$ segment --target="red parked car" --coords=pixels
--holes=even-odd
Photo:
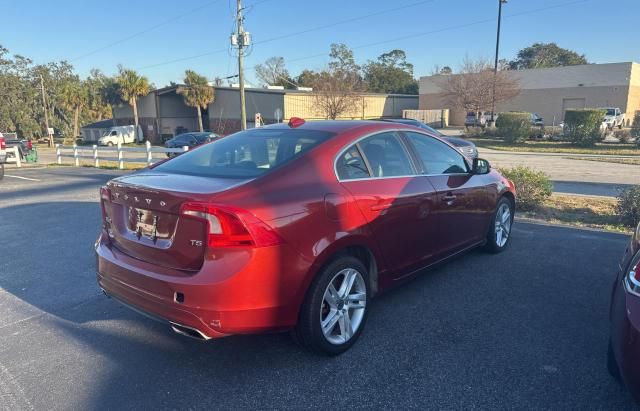
[[[290,122],[236,133],[139,172],[114,179],[101,189],[103,229],[96,245],[99,284],[104,292],[137,310],[168,322],[176,332],[204,340],[236,334],[292,329],[301,343],[318,353],[337,354],[349,348],[362,332],[372,297],[428,267],[481,244],[494,253],[504,250],[509,242],[514,213],[515,185],[478,158],[472,163],[449,144],[413,126],[375,121],[331,121],[309,122],[294,118]]]
[[[618,270],[612,291],[610,311],[611,333],[608,354],[608,370],[617,379],[623,381],[630,390],[635,399],[640,403],[640,224],[627,248]]]

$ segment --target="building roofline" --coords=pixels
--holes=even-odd
[[[314,95],[315,91],[309,91],[289,89],[275,89],[253,88],[246,87],[244,91],[252,93],[278,94],[283,95],[287,94],[306,95]],[[389,97],[412,98],[417,98],[419,94],[380,93],[364,92],[355,94],[365,96],[380,96]],[[185,85],[181,84],[169,86],[150,91],[158,95],[165,94],[177,90],[177,88]],[[217,86],[212,86],[214,90],[239,91],[239,87]]]

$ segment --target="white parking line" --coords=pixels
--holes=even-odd
[[[12,175],[5,174],[5,177],[8,177],[20,179],[31,181],[34,181],[38,182],[42,180],[25,177]]]

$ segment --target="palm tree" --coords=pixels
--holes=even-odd
[[[199,126],[199,130],[203,132],[203,124],[202,120],[201,109],[206,109],[209,104],[214,101],[214,89],[210,86],[206,77],[198,74],[191,70],[186,70],[184,81],[186,86],[181,86],[175,91],[184,97],[185,104],[191,107],[195,107],[197,110],[197,114]]]
[[[151,86],[147,78],[138,74],[136,71],[119,66],[119,74],[116,79],[121,99],[130,104],[133,110],[135,127],[137,138],[138,123],[139,125],[137,105],[137,98],[149,94]]]
[[[82,107],[87,104],[88,95],[86,87],[78,81],[69,81],[63,85],[60,96],[64,107],[69,110],[74,112],[74,118],[73,137],[76,138],[79,134],[79,117]]]

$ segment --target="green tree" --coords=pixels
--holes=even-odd
[[[134,117],[134,121],[136,128],[136,136],[137,133],[139,122],[137,106],[137,98],[149,94],[151,86],[147,78],[138,74],[136,71],[119,66],[119,73],[116,80],[118,84],[119,93],[122,100],[130,104],[133,110]]]
[[[418,83],[413,77],[413,65],[406,61],[406,53],[402,50],[396,49],[378,56],[377,61],[370,61],[363,67],[364,79],[368,86],[369,91],[383,93],[391,93],[414,94],[418,94]]]
[[[79,123],[80,113],[82,109],[88,103],[88,90],[85,85],[83,85],[77,77],[72,81],[68,81],[62,88],[60,95],[61,102],[65,108],[73,113],[73,138],[77,138],[79,135]]]
[[[87,93],[87,121],[99,121],[112,116],[112,106],[119,102],[119,98],[117,94],[117,89],[114,89],[115,82],[112,78],[105,75],[98,69],[92,69],[89,76],[83,83]]]
[[[317,73],[311,70],[305,69],[295,78],[295,82],[298,86],[305,87],[313,87],[313,85],[318,75]]]
[[[360,104],[365,104],[358,94],[366,90],[366,86],[360,74],[360,68],[355,62],[352,51],[348,47],[343,44],[332,44],[330,56],[331,60],[326,69],[314,74],[312,85],[315,94],[315,105],[318,111],[327,119],[335,119],[346,113],[353,111]]]
[[[195,107],[197,110],[199,129],[202,133],[203,129],[201,109],[206,109],[210,103],[214,101],[214,89],[209,85],[206,77],[198,74],[191,70],[186,70],[184,81],[185,85],[178,87],[176,92],[184,97],[185,104],[191,107]]]
[[[514,70],[555,67],[577,65],[589,64],[584,54],[581,55],[574,51],[560,47],[555,43],[534,43],[534,44],[519,51],[516,59],[509,62],[509,67]]]

